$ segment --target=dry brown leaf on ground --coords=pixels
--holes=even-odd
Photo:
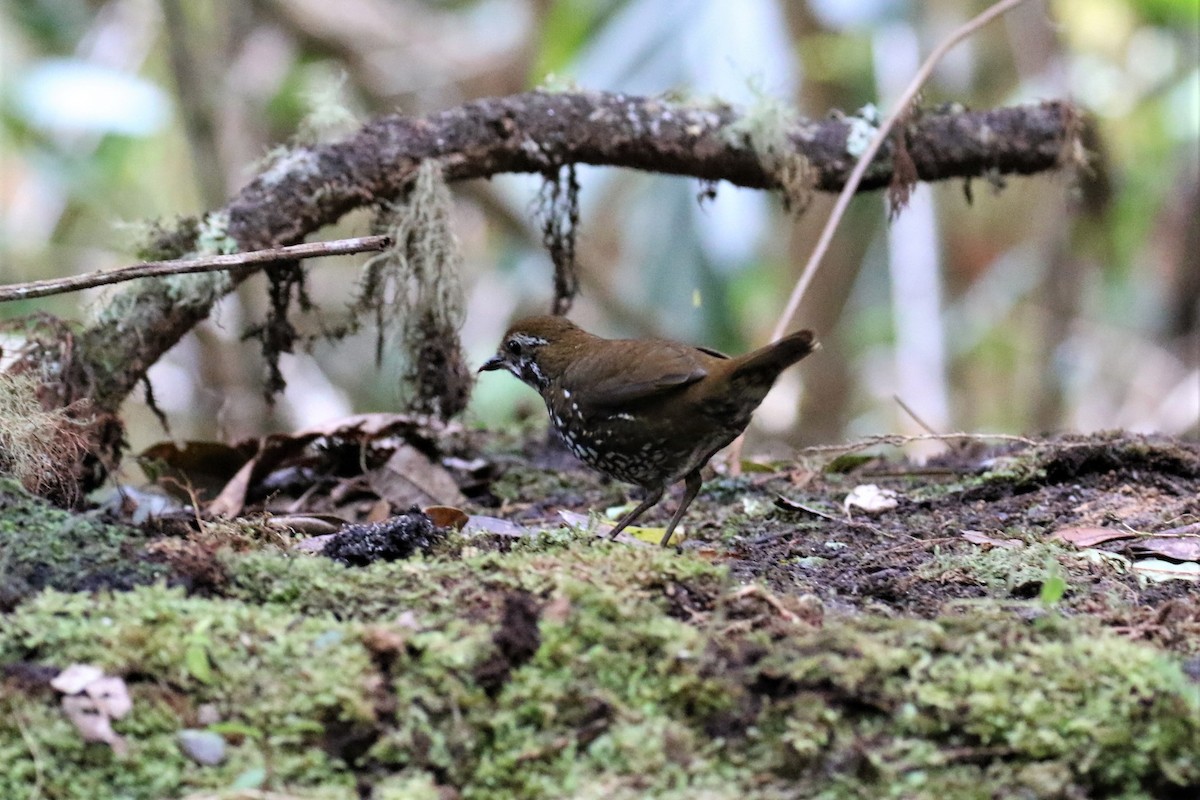
[[[1200,536],[1192,535],[1177,536],[1171,535],[1153,534],[1134,543],[1133,548],[1139,553],[1151,553],[1180,561],[1200,561]]]
[[[1081,548],[1091,547],[1105,542],[1138,536],[1136,532],[1122,529],[1104,528],[1092,526],[1080,526],[1060,528],[1051,535],[1049,539],[1067,542]]]
[[[1176,562],[1150,558],[1134,562],[1133,569],[1138,576],[1150,582],[1159,582],[1171,580],[1200,581],[1200,563],[1192,562]]]
[[[430,505],[453,506],[465,504],[466,500],[461,493],[455,480],[445,468],[433,462],[417,449],[408,445],[401,445],[382,467],[367,473],[370,486],[379,496],[387,500],[395,508],[407,508],[413,505],[424,506]]]
[[[397,453],[407,450],[417,453],[424,462],[432,466],[428,458],[411,446],[410,441],[429,442],[443,429],[430,430],[421,418],[403,414],[371,413],[332,420],[287,434],[274,434],[264,437],[257,442],[257,451],[224,486],[206,510],[212,516],[236,517],[244,511],[248,496],[257,488],[268,482],[268,476],[279,475],[290,468],[329,472],[329,455],[314,443],[323,442],[375,448],[385,454],[393,450]],[[450,474],[438,466],[438,477],[422,479],[419,485],[431,484],[441,495],[430,495],[427,499],[399,503],[373,486],[380,495],[402,508],[412,504],[455,503],[460,495],[452,478],[453,492],[446,492],[447,485],[441,476]],[[413,467],[411,478],[420,470]]]
[[[447,528],[453,528],[461,531],[470,520],[470,516],[460,508],[451,506],[430,506],[423,509],[424,513],[431,518],[436,526]]]
[[[264,524],[269,527],[281,531],[298,533],[313,536],[336,533],[344,525],[351,521],[333,514],[292,514],[290,515],[275,515],[269,516],[264,520]]]
[[[468,533],[488,533],[499,536],[511,538],[519,538],[530,533],[529,529],[519,524],[501,518],[483,515],[471,515],[463,530]]]
[[[132,702],[125,683],[120,677],[106,676],[100,668],[89,664],[72,664],[50,681],[51,687],[63,694],[61,706],[65,715],[85,741],[105,743],[119,756],[124,756],[128,751],[128,743],[112,728],[111,721],[125,717],[132,709]]]
[[[167,440],[144,449],[137,458],[143,469],[152,481],[186,501],[192,499],[185,489],[195,494],[196,498],[206,501],[216,496],[221,490],[257,451],[257,444],[246,443],[236,446],[210,441],[186,441],[179,444]]]
[[[989,536],[981,532],[972,530],[963,530],[961,533],[962,538],[974,544],[994,546],[1009,549],[1019,549],[1025,546],[1024,542],[1018,539],[1007,538],[1001,539]]]

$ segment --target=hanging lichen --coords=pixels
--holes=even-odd
[[[55,408],[47,410],[38,399],[39,379],[31,373],[19,374],[0,372],[0,476],[12,476],[31,492],[50,498],[63,505],[72,505],[82,493],[78,470],[87,449],[86,426],[71,416],[73,409]]]
[[[465,362],[458,333],[463,320],[463,295],[460,276],[462,256],[450,222],[451,197],[438,162],[423,161],[403,203],[382,208],[376,220],[377,231],[392,236],[393,247],[367,263],[357,308],[373,315],[377,323],[376,362],[383,365],[385,351],[400,358],[400,384],[402,397],[409,410],[448,419],[466,407],[473,379]]]
[[[752,84],[751,88],[756,97],[755,103],[743,111],[742,115],[725,129],[725,137],[732,144],[740,146],[744,144],[753,149],[764,171],[774,176],[779,185],[785,209],[798,215],[805,210],[813,197],[816,178],[816,171],[808,158],[798,151],[791,139],[791,133],[797,125],[798,117],[795,109],[768,95]]]

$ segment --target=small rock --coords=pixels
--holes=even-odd
[[[177,740],[181,750],[190,758],[200,764],[207,766],[213,766],[222,762],[226,755],[226,743],[222,736],[213,732],[195,729],[186,729],[177,732]]]

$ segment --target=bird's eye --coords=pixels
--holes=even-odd
[[[514,339],[508,341],[506,344],[506,348],[509,353],[515,356],[520,356],[522,352],[522,347],[519,341]]]

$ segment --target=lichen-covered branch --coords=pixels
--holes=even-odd
[[[742,114],[725,105],[689,105],[664,99],[595,92],[537,93],[482,99],[424,117],[386,116],[370,122],[353,135],[336,143],[295,147],[270,165],[217,212],[229,221],[224,231],[242,250],[293,244],[353,209],[397,197],[408,186],[422,160],[439,159],[447,181],[483,178],[508,171],[554,175],[562,165],[580,163],[638,169],[770,190],[782,184],[771,159],[763,158],[754,148]],[[927,112],[913,117],[905,128],[906,148],[919,181],[994,175],[1029,174],[1055,169],[1074,156],[1079,115],[1068,103],[1050,102],[984,111]],[[210,311],[211,305],[252,270],[225,276],[200,276],[184,284],[155,282],[115,299],[115,308],[78,339],[77,363],[69,367],[74,389],[64,402],[88,395],[99,408],[112,410],[138,384],[147,369]],[[795,122],[786,137],[809,163],[812,188],[828,192],[839,189],[856,161],[856,142],[869,124],[859,118],[834,118]],[[863,183],[864,191],[887,186],[892,179],[891,148],[879,155]]]

